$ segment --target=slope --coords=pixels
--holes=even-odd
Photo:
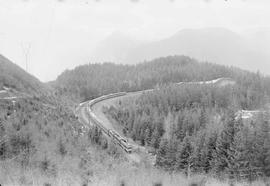
[[[2,90],[4,86],[5,87],[11,88],[16,90],[22,92],[33,95],[37,95],[42,94],[46,91],[47,91],[47,87],[43,84],[36,78],[25,71],[15,64],[13,63],[5,57],[1,55],[0,56],[0,90]]]

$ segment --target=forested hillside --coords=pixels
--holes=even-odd
[[[1,88],[8,87],[7,95],[17,95],[11,99],[0,99],[0,164],[2,172],[0,172],[0,182],[5,184],[22,185],[80,185],[100,183],[100,180],[117,183],[121,181],[114,179],[125,175],[127,181],[131,175],[136,178],[146,177],[146,172],[157,171],[164,176],[163,179],[168,178],[167,171],[175,171],[177,176],[182,173],[211,173],[215,175],[224,174],[236,178],[243,174],[252,180],[254,176],[244,171],[251,170],[260,176],[269,175],[269,123],[265,122],[267,115],[262,115],[250,125],[246,125],[233,114],[238,110],[262,108],[268,100],[270,91],[269,77],[264,77],[257,73],[252,73],[235,68],[200,62],[185,56],[171,56],[136,65],[118,65],[110,63],[85,65],[65,72],[54,82],[49,83],[55,87],[55,93],[51,94],[52,90],[24,71],[4,58],[0,66],[1,77],[0,82]],[[70,108],[65,105],[64,100],[82,101],[112,92],[144,90],[144,89],[157,88],[152,92],[144,94],[135,100],[130,99],[121,101],[115,107],[107,108],[106,112],[120,124],[124,134],[153,152],[156,156],[156,166],[162,169],[144,169],[143,176],[134,170],[113,144],[108,143],[102,136],[100,131],[95,128],[87,129],[78,121]],[[225,86],[221,83],[217,86],[211,85],[174,84],[175,82],[212,80],[221,77],[230,77],[236,84]],[[151,185],[156,177],[151,173],[153,177],[147,178]],[[107,178],[105,174],[114,176]],[[138,169],[142,167],[135,165]]]
[[[0,184],[5,185],[78,185],[87,184],[89,179],[99,176],[100,169],[104,168],[104,164],[94,163],[88,159],[95,158],[100,161],[109,160],[114,156],[107,155],[107,151],[103,151],[96,144],[101,142],[100,134],[92,130],[83,129],[83,125],[79,122],[70,108],[66,107],[62,100],[50,93],[51,91],[43,84],[38,80],[2,56],[0,58],[0,89],[2,93],[0,99]],[[96,152],[90,155],[87,150]],[[110,153],[115,152],[108,149]],[[72,177],[72,180],[67,179]]]
[[[10,61],[6,58],[4,56],[0,55],[0,90],[5,86],[9,88],[12,88],[18,90],[16,91],[21,91],[32,95],[37,94],[42,94],[46,93],[48,87],[41,83],[38,79],[33,76],[29,74],[18,66]]]
[[[238,83],[233,85],[219,86],[208,84],[183,84],[177,85],[173,84],[161,86],[152,92],[148,92],[143,94],[138,98],[134,100],[127,99],[119,102],[116,106],[105,109],[105,112],[118,122],[121,126],[123,134],[140,144],[146,147],[156,155],[156,166],[171,171],[200,174],[209,174],[222,177],[222,178],[255,180],[259,177],[270,176],[270,135],[269,114],[263,112],[256,117],[251,123],[246,123],[236,114],[238,110],[246,109],[263,108],[269,97],[269,84],[263,84],[264,79],[257,74],[247,73],[240,79],[236,79]],[[237,77],[233,73],[231,77]]]
[[[4,185],[83,185],[98,184],[103,179],[105,174],[111,174],[116,172],[121,166],[125,166],[126,161],[122,157],[121,153],[112,145],[108,145],[101,136],[101,133],[93,129],[86,128],[76,119],[74,114],[69,110],[62,106],[60,102],[56,102],[52,105],[49,103],[46,104],[38,98],[19,98],[14,105],[10,100],[0,100],[0,183]]]
[[[160,84],[171,83],[185,81],[197,81],[210,80],[222,77],[230,77],[240,83],[240,90],[245,91],[244,96],[254,99],[258,99],[255,97],[261,97],[262,92],[258,95],[254,95],[254,90],[261,89],[264,91],[270,92],[270,87],[268,86],[270,82],[270,78],[265,78],[257,74],[230,67],[208,63],[201,63],[191,58],[184,56],[169,56],[136,65],[124,65],[108,63],[100,64],[91,64],[79,66],[72,70],[67,70],[58,77],[56,81],[51,83],[56,89],[57,95],[67,95],[79,101],[90,99],[102,95],[114,92],[123,91],[132,91],[148,89],[155,87]]]
[[[202,63],[185,56],[170,56],[135,65],[118,65],[109,63],[84,65],[60,75],[54,85],[59,95],[70,95],[79,100],[85,100],[113,92],[124,91],[134,91],[155,88],[153,92],[145,93],[135,100],[129,99],[121,101],[115,106],[104,110],[108,115],[119,123],[122,129],[122,133],[136,142],[145,147],[156,155],[156,166],[169,171],[200,174],[207,174],[236,179],[245,179],[253,180],[259,177],[269,176],[270,158],[270,143],[268,114],[264,112],[249,124],[245,123],[236,113],[240,110],[264,109],[269,100],[270,92],[270,78],[262,76],[259,72],[255,73],[246,71],[236,68],[207,63]],[[230,78],[236,83],[227,85],[203,84],[173,84],[177,82],[203,81],[216,79],[222,77]]]
[[[63,106],[59,99],[50,95],[48,87],[16,65],[4,57],[0,55],[0,89],[5,88],[4,93],[0,100],[0,160],[1,170],[6,170],[7,172],[0,171],[0,180],[1,184],[5,184],[4,180],[8,182],[7,175],[14,178],[12,171],[36,170],[50,177],[58,174],[58,169],[62,162],[58,160],[68,156],[75,157],[76,146],[74,144],[79,135],[81,125],[79,124],[71,110]],[[28,179],[21,174],[21,178],[15,179],[13,184],[29,184]]]

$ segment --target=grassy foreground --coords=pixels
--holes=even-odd
[[[197,186],[201,185],[212,186],[226,186],[231,185],[226,181],[220,181],[216,179],[199,175],[194,176],[189,179],[179,173],[170,174],[166,172],[152,168],[148,168],[141,165],[135,166],[120,158],[107,157],[109,156],[96,149],[91,149],[91,151],[88,158],[74,159],[75,158],[70,159],[67,157],[61,160],[57,165],[55,173],[45,172],[37,168],[23,168],[14,161],[9,161],[1,162],[0,167],[0,181],[1,185],[8,186],[26,185],[39,186],[85,186],[89,185],[98,186],[174,186]],[[261,181],[258,181],[251,184],[245,183],[237,183],[234,185],[243,186],[247,185],[252,186],[265,186],[266,184]]]

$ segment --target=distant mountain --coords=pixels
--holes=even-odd
[[[259,70],[270,75],[270,53],[265,50],[261,50],[256,46],[260,44],[243,37],[238,34],[223,28],[206,28],[204,29],[185,29],[168,38],[162,40],[140,44],[136,46],[129,42],[131,46],[127,49],[122,45],[118,44],[117,37],[111,45],[102,43],[113,51],[114,51],[116,47],[120,54],[115,53],[110,53],[113,57],[114,61],[118,61],[132,64],[144,61],[145,60],[150,60],[159,57],[171,55],[186,55],[197,59],[201,61],[206,61],[226,65],[234,65],[249,70],[255,71]],[[97,49],[104,57],[106,59],[108,49],[105,50],[101,49]],[[120,43],[124,42],[122,38],[121,41]]]
[[[6,58],[4,56],[0,55],[0,91],[4,87],[11,88],[16,90],[19,91],[33,95],[36,95],[42,93],[47,90],[44,84],[39,81],[38,79],[31,75],[15,64]]]
[[[249,40],[249,44],[254,46],[255,50],[262,53],[270,53],[270,28],[258,28],[258,29],[250,31],[248,34],[247,39]]]
[[[123,63],[126,59],[128,54],[137,47],[142,44],[142,42],[135,40],[132,39],[128,36],[120,32],[113,32],[111,35],[104,40],[99,43],[99,44],[93,52],[91,56],[93,56],[94,61],[98,61],[105,62],[103,61],[110,62],[119,62]]]

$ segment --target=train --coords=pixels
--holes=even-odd
[[[112,141],[117,144],[128,153],[131,153],[132,151],[132,146],[128,143],[127,139],[118,134],[115,130],[105,128],[99,120],[97,116],[94,114],[91,107],[95,104],[101,101],[112,98],[126,95],[128,93],[126,92],[117,92],[119,93],[114,93],[102,96],[92,100],[88,102],[88,112],[90,120],[97,126],[106,134],[111,138],[112,138]],[[211,81],[191,82],[183,82],[175,83],[179,85],[186,84],[218,84],[224,82],[226,83],[224,84],[233,84],[236,82],[229,78],[219,78]],[[136,93],[150,92],[154,90],[155,89],[151,89],[147,90],[137,91]],[[81,105],[87,103],[85,102],[83,103],[79,104]]]
[[[120,146],[124,151],[128,153],[132,153],[132,146],[128,143],[127,139],[123,137],[114,130],[112,129],[108,129],[104,127],[92,110],[92,106],[97,103],[104,100],[116,97],[123,96],[127,94],[126,92],[118,92],[120,93],[115,93],[107,95],[102,96],[92,100],[88,102],[88,111],[90,119],[99,129],[110,137],[114,143]]]

